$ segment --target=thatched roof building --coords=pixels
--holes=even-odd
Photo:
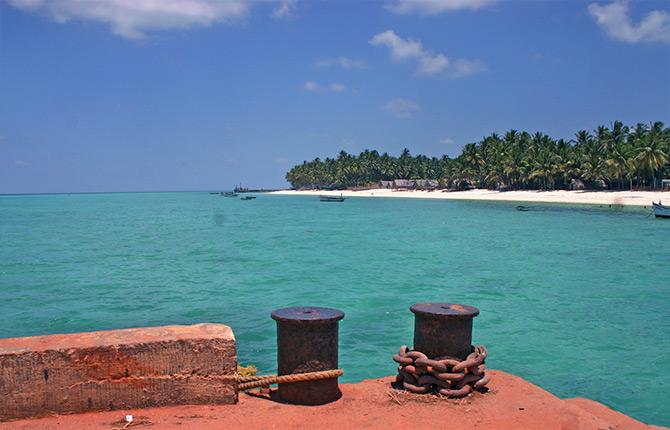
[[[572,179],[569,185],[569,189],[572,190],[583,190],[585,189],[585,185],[584,182],[578,179]]]
[[[392,182],[394,182],[394,188],[403,189],[414,189],[416,185],[414,180],[402,179],[396,179]]]

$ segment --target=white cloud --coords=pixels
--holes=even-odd
[[[484,62],[480,60],[476,59],[456,59],[452,61],[452,67],[448,70],[447,75],[450,78],[458,78],[470,76],[487,70]]]
[[[417,72],[420,75],[429,75],[427,76],[438,74],[442,72],[448,66],[449,62],[446,56],[442,54],[437,54],[432,56],[428,55],[426,56],[422,56],[419,60],[419,66]]]
[[[616,1],[612,3],[604,5],[593,3],[588,6],[588,11],[596,20],[597,24],[605,30],[608,35],[614,39],[628,43],[651,42],[663,42],[670,43],[670,13],[664,11],[656,10],[652,11],[645,16],[638,24],[634,24],[629,14],[628,3],[624,1]]]
[[[329,85],[329,89],[334,92],[342,92],[346,90],[346,86],[344,84],[338,83],[332,83]]]
[[[312,80],[308,80],[303,84],[303,88],[305,91],[323,93],[328,92],[332,92],[341,93],[347,91],[347,86],[341,83],[335,82],[325,85],[320,84],[317,82]]]
[[[293,15],[297,6],[297,0],[282,0],[280,4],[273,12],[272,17],[279,19],[283,19],[288,18]],[[223,1],[225,0],[220,0]]]
[[[314,92],[319,90],[320,89],[320,85],[314,81],[310,80],[308,81],[306,81],[303,86],[304,90]]]
[[[445,12],[467,9],[472,10],[476,10],[494,3],[497,0],[396,0],[387,5],[387,9],[397,14],[410,14],[414,13],[422,15],[436,15]]]
[[[454,140],[450,138],[447,137],[440,140],[439,143],[446,145],[449,145],[454,144]]]
[[[115,34],[128,38],[142,38],[148,30],[183,29],[198,26],[208,26],[213,24],[238,20],[247,17],[253,3],[252,0],[102,0],[9,0],[10,4],[19,9],[46,15],[58,22],[65,23],[74,20],[95,21],[109,25]]]
[[[437,76],[439,75],[451,78],[456,78],[468,76],[485,70],[485,65],[481,60],[459,59],[450,60],[446,55],[425,49],[420,41],[412,39],[405,39],[399,36],[393,30],[388,30],[373,36],[374,37],[368,42],[374,46],[384,46],[388,48],[390,52],[392,61],[397,62],[404,62],[415,59],[418,63],[416,74],[422,76]]]
[[[330,58],[321,59],[314,62],[314,68],[324,68],[329,67],[338,66],[344,69],[363,69],[367,68],[367,64],[361,60],[355,60],[347,57],[341,56],[340,57]]]
[[[390,50],[393,61],[400,62],[415,58],[420,58],[426,54],[423,49],[422,44],[418,41],[410,39],[404,39],[399,36],[392,30],[388,30],[373,36],[374,37],[368,42],[374,46],[385,46]]]
[[[405,119],[410,118],[416,113],[420,110],[419,106],[416,102],[406,99],[398,98],[390,101],[386,103],[383,107],[384,110],[399,118]]]

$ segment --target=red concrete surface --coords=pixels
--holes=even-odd
[[[228,326],[217,324],[198,324],[190,326],[169,326],[4,339],[0,339],[0,421],[15,418],[42,416],[52,413],[83,412],[89,411],[188,404],[223,404],[236,402],[236,347],[233,332]]]
[[[136,422],[127,429],[306,429],[381,429],[385,430],[444,429],[504,429],[578,430],[582,429],[605,430],[632,430],[658,428],[641,423],[598,403],[585,399],[573,399],[563,400],[520,378],[500,371],[492,371],[493,377],[489,393],[476,393],[467,399],[455,400],[409,394],[390,389],[391,377],[341,385],[343,396],[339,401],[323,406],[296,406],[281,404],[264,397],[241,394],[238,405],[216,406],[186,406],[94,413],[17,421],[0,424],[1,430],[82,429],[111,429],[124,427],[123,418],[126,414],[132,414]]]

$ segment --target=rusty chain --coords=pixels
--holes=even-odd
[[[410,350],[407,346],[402,346],[398,354],[393,356],[393,360],[399,364],[398,373],[396,383],[408,391],[419,394],[436,392],[451,398],[465,397],[474,390],[482,390],[491,379],[490,374],[486,373],[485,360],[488,352],[484,346],[475,346],[473,351],[463,361],[452,357],[442,357],[430,360],[423,352]]]

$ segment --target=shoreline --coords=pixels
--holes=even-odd
[[[330,195],[349,197],[390,198],[411,198],[455,200],[499,201],[508,202],[577,204],[651,207],[652,201],[666,200],[670,202],[670,191],[587,191],[577,190],[571,191],[565,190],[543,191],[536,190],[508,191],[503,192],[492,190],[478,189],[450,192],[411,190],[370,189],[361,191],[345,190],[330,191],[318,190],[281,190],[268,193],[275,195],[302,195],[307,196]]]

